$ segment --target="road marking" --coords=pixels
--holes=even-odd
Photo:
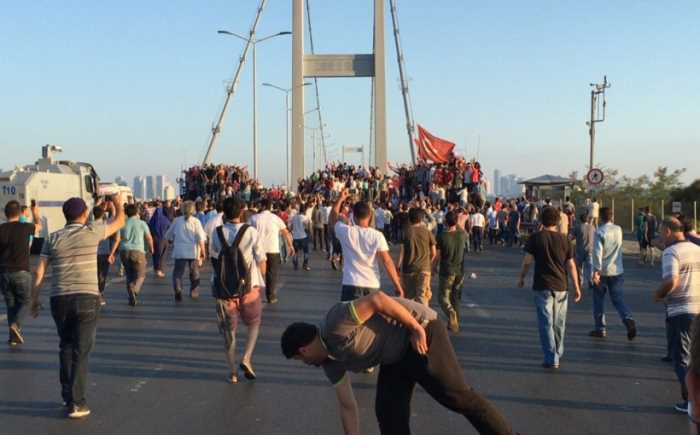
[[[469,298],[464,298],[464,305],[465,305],[470,309],[472,309],[474,314],[478,317],[483,318],[489,318],[493,317],[487,311],[479,306],[479,305]]]

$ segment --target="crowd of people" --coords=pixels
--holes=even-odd
[[[8,307],[9,345],[23,344],[22,327],[28,313],[39,315],[39,296],[47,268],[51,266],[51,308],[60,340],[60,388],[69,418],[83,418],[90,413],[85,396],[88,352],[92,347],[110,267],[124,272],[127,304],[137,308],[150,259],[156,278],[166,278],[165,255],[173,259],[171,278],[174,304],[201,297],[200,269],[210,263],[213,273],[212,288],[232,383],[238,383],[240,372],[250,381],[257,377],[252,360],[263,320],[263,305],[279,303],[279,272],[281,265],[290,261],[297,273],[310,273],[313,266],[341,270],[339,303],[331,307],[318,326],[298,321],[288,326],[281,338],[282,354],[322,368],[337,393],[345,433],[358,433],[358,410],[346,372],[371,372],[379,366],[376,409],[380,430],[384,434],[409,433],[410,404],[414,383],[419,383],[440,404],[465,416],[481,434],[514,434],[508,422],[490,402],[466,384],[448,336],[460,330],[460,304],[467,255],[483,255],[486,243],[493,249],[523,249],[524,257],[517,285],[523,287],[530,270],[534,268],[532,285],[545,370],[559,369],[563,354],[569,291],[578,303],[586,286],[592,290],[594,327],[589,334],[594,339],[606,338],[605,298],[608,294],[631,341],[637,336],[637,325],[623,298],[622,229],[613,222],[612,210],[591,199],[578,211],[568,197],[557,206],[550,201],[523,198],[486,200],[479,162],[452,161],[448,164],[394,167],[394,175],[383,175],[376,169],[335,163],[299,182],[297,195],[282,189],[262,189],[241,167],[213,165],[188,169],[185,200],[127,204],[122,197],[107,198],[90,210],[82,199],[70,198],[62,208],[68,225],[45,239],[33,281],[30,274],[28,239],[39,232],[40,211],[33,206],[23,222],[20,204],[11,201],[4,210],[9,222],[0,226],[0,285]],[[659,223],[647,209],[638,218],[642,261],[653,262],[653,249],[662,249],[662,281],[655,298],[665,304],[668,354],[681,387],[682,402],[675,407],[700,419],[700,353],[700,341],[691,330],[700,310],[700,242],[689,221],[678,215]],[[241,321],[248,329],[242,357],[237,356],[236,332]],[[379,289],[382,269],[394,286],[394,298]],[[437,276],[437,301],[443,317],[431,308],[433,275]],[[310,251],[323,252],[324,263],[312,264]],[[389,246],[398,245],[396,262]]]

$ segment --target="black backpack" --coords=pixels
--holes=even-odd
[[[251,272],[239,248],[240,242],[249,225],[244,224],[238,231],[232,245],[227,244],[223,231],[223,226],[217,227],[216,232],[222,248],[218,257],[214,262],[214,271],[215,275],[213,289],[213,296],[217,299],[229,299],[242,297],[250,291],[251,287]]]

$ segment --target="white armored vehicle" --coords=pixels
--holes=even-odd
[[[42,238],[66,225],[62,210],[62,205],[68,198],[77,197],[84,199],[90,209],[94,206],[98,191],[99,179],[92,165],[87,163],[55,160],[53,155],[62,151],[61,147],[53,145],[44,145],[42,149],[42,157],[33,164],[0,173],[0,210],[3,210],[6,203],[11,200],[17,200],[22,205],[30,206],[33,199],[38,205],[44,221]],[[4,213],[0,211],[0,222],[5,220]]]

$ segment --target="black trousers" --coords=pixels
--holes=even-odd
[[[265,277],[266,291],[266,297],[268,302],[277,299],[277,288],[279,280],[279,271],[281,263],[281,257],[279,253],[266,253],[267,261],[267,268]]]
[[[389,365],[382,365],[378,376],[375,410],[382,435],[410,435],[410,404],[416,382],[422,386],[428,394],[445,407],[466,417],[481,435],[513,435],[514,433],[501,413],[487,400],[467,385],[444,324],[439,319],[429,323],[426,329],[428,338],[429,350],[426,356],[419,355],[411,347],[400,362]]]
[[[94,346],[98,316],[100,307],[99,298],[91,294],[74,294],[63,296],[56,296],[51,298],[51,310],[60,340],[59,348],[60,370],[60,381],[62,388],[62,397],[65,402],[81,406],[86,403],[85,392],[87,384],[88,364],[88,357]]]

